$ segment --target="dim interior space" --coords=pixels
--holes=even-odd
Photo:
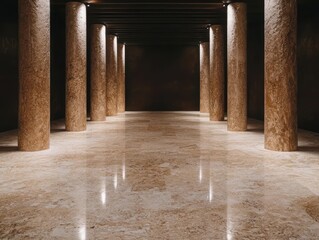
[[[255,239],[319,239],[319,14],[319,0],[81,0],[6,0],[1,5],[0,14],[0,239],[195,239]]]

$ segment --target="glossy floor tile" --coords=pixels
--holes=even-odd
[[[64,132],[63,122],[55,122],[52,127],[51,150],[36,152],[18,152],[16,148],[16,131],[0,134],[0,239],[176,239],[227,239],[319,239],[319,134],[304,131],[300,131],[300,152],[282,153],[264,150],[262,123],[251,120],[248,132],[226,132],[226,122],[209,122],[207,115],[194,112],[130,112],[114,117],[110,117],[104,122],[88,122],[88,131],[76,133]]]

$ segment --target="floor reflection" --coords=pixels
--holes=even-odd
[[[25,153],[8,151],[1,153],[0,178],[0,239],[184,239],[318,239],[319,227],[315,216],[319,215],[318,207],[319,157],[316,151],[306,152],[280,153],[263,150],[263,134],[251,131],[240,133],[228,133],[226,123],[210,123],[207,117],[197,113],[177,112],[140,113],[132,112],[109,118],[106,122],[88,122],[88,131],[79,133],[58,132],[51,135],[51,149],[44,152]],[[316,146],[319,142],[319,138],[308,132],[301,132],[302,145]],[[251,130],[261,128],[260,123],[253,121],[250,125]],[[8,140],[4,143],[12,146],[14,138],[9,133]]]

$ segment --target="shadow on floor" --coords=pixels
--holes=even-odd
[[[298,151],[304,152],[315,153],[319,154],[319,146],[299,146],[298,149]]]
[[[63,129],[51,129],[50,132],[53,133],[60,132],[64,132],[67,130]]]
[[[247,132],[253,132],[260,133],[264,133],[264,129],[260,127],[249,127],[247,130]]]
[[[16,146],[0,146],[0,152],[9,152],[18,151],[18,147]]]

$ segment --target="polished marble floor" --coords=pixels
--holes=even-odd
[[[300,152],[283,153],[264,150],[263,143],[262,123],[251,120],[248,132],[234,133],[226,131],[226,122],[209,122],[207,115],[194,112],[130,112],[114,117],[109,117],[106,122],[88,122],[88,128],[86,132],[75,133],[65,132],[62,122],[53,122],[50,150],[30,153],[16,151],[16,131],[0,134],[0,239],[161,239],[185,240],[218,239],[319,239],[319,134],[304,131],[300,131]]]

